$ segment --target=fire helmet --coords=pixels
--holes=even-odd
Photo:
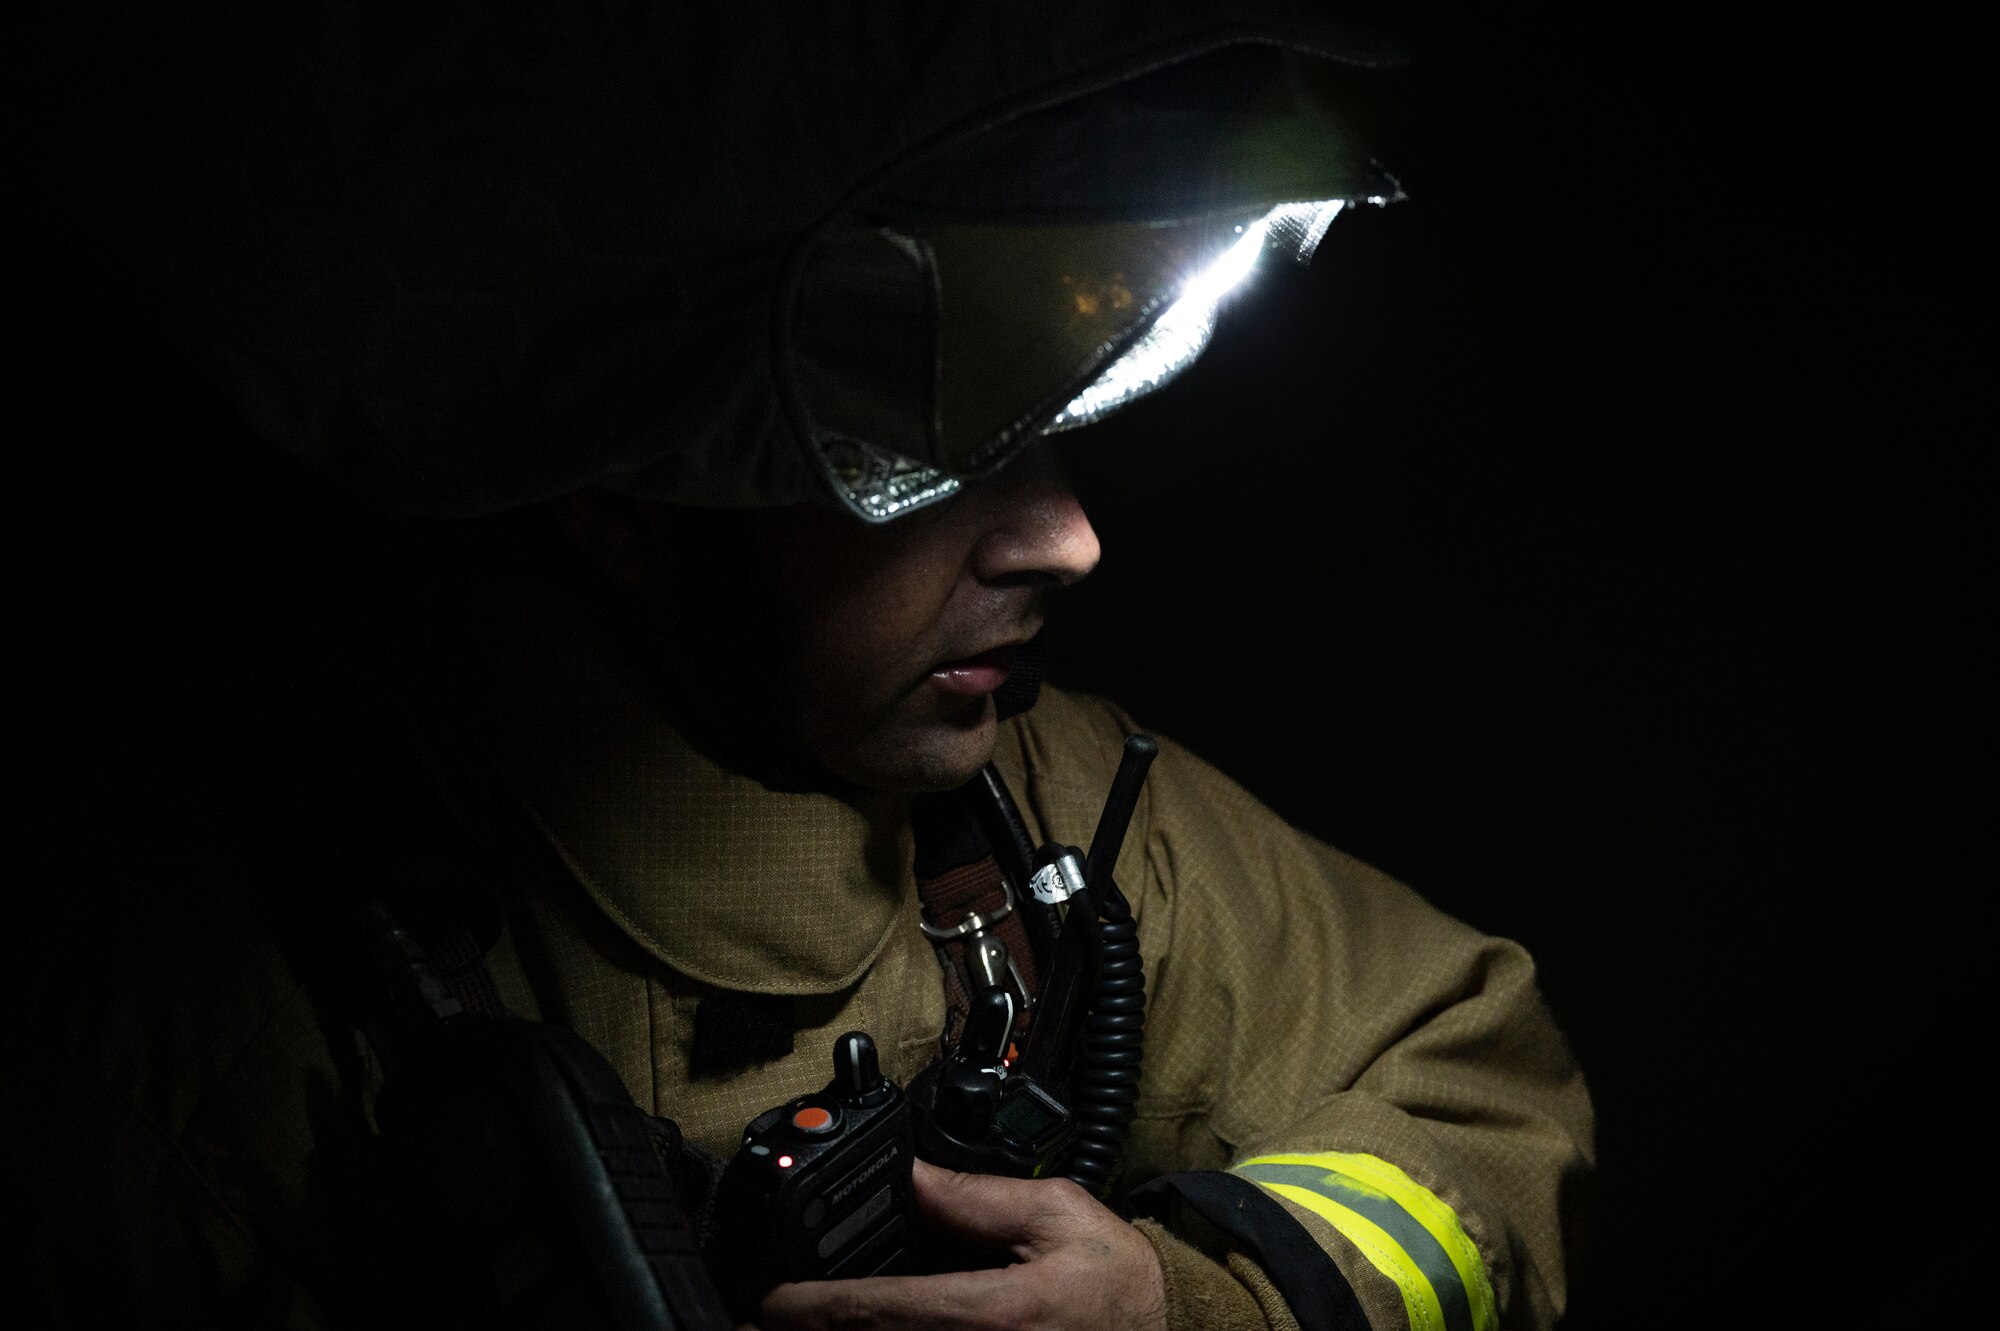
[[[879,523],[943,498],[1039,437],[1090,423],[1168,380],[1200,352],[1223,296],[1267,251],[1307,257],[1340,208],[1399,197],[1355,131],[1379,70],[1403,58],[1379,26],[1295,1],[952,5],[719,0],[709,5],[417,6],[351,2],[277,6],[75,6],[46,57],[47,170],[79,263],[156,314],[264,435],[385,509],[442,514],[490,513],[590,484],[683,504],[744,508],[818,500]]]

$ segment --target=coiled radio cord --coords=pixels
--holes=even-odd
[[[1100,908],[1100,934],[1103,945],[1101,969],[1083,1028],[1082,1042],[1071,1084],[1071,1107],[1078,1124],[1078,1137],[1067,1176],[1101,1199],[1109,1189],[1123,1148],[1126,1129],[1135,1116],[1143,1058],[1143,1031],[1145,1015],[1144,968],[1132,912],[1116,884],[1108,884]]]

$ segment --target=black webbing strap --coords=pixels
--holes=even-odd
[[[1143,1184],[1130,1194],[1129,1203],[1134,1213],[1154,1216],[1170,1223],[1176,1206],[1185,1206],[1241,1246],[1256,1261],[1284,1299],[1303,1331],[1373,1331],[1356,1294],[1332,1258],[1276,1199],[1252,1181],[1220,1170],[1169,1174]]]

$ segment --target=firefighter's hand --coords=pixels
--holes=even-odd
[[[1081,1331],[1164,1331],[1166,1320],[1164,1276],[1151,1244],[1133,1227],[1071,1182],[1055,1180],[1030,1181],[950,1172],[920,1162],[916,1164],[915,1191],[919,1219],[980,1244],[1010,1251],[1016,1261],[1005,1268],[935,1275],[800,1283],[778,1286],[762,1303],[756,1324],[766,1331],[893,1331],[897,1328],[1077,1328]]]

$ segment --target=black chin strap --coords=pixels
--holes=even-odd
[[[1012,668],[1006,681],[993,695],[997,718],[1004,721],[1030,710],[1036,703],[1045,672],[1046,656],[1045,634],[1038,635],[1016,649]]]

